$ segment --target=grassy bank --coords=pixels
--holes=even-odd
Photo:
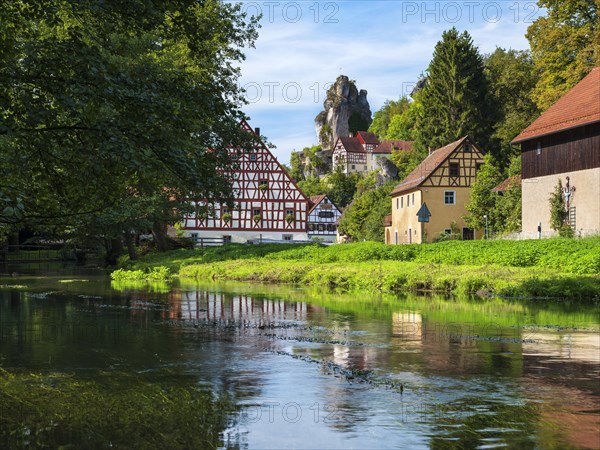
[[[159,266],[170,273],[202,280],[233,280],[325,286],[336,289],[390,292],[436,292],[454,294],[493,294],[503,296],[580,298],[597,299],[600,291],[600,237],[576,240],[558,239],[535,241],[457,241],[426,245],[389,246],[375,243],[363,243],[325,247],[317,245],[235,245],[197,250],[181,250],[160,254],[151,254],[140,260],[127,262],[125,268],[154,274]],[[127,272],[121,272],[121,276],[127,276]]]

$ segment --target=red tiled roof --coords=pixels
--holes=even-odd
[[[315,196],[310,196],[309,199],[309,210],[308,214],[310,214],[315,207],[326,197],[326,194],[323,194]]]
[[[549,108],[537,119],[517,136],[512,142],[519,142],[568,129],[600,121],[600,67],[596,67],[583,79]]]
[[[341,135],[338,139],[343,145],[347,152],[356,153],[367,153],[363,146],[357,138],[353,137],[341,137]]]
[[[501,182],[500,184],[490,190],[493,192],[501,192],[506,190],[516,184],[520,184],[521,180],[521,175],[515,175],[510,177],[509,177]]]
[[[385,140],[380,143],[373,151],[373,153],[377,153],[388,154],[392,153],[393,150],[411,151],[413,146],[413,141],[395,140]]]
[[[371,144],[375,145],[379,144],[379,141],[376,135],[370,132],[362,131],[358,131],[355,136],[359,141],[362,144]]]
[[[452,152],[458,148],[468,137],[466,136],[458,140],[434,151],[426,158],[398,185],[395,188],[390,195],[393,197],[401,193],[419,186],[450,156]]]

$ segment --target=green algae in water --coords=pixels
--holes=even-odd
[[[186,377],[167,374],[158,382],[142,376],[118,372],[100,372],[91,377],[83,377],[61,372],[37,373],[7,371],[0,369],[0,448],[132,448],[215,448],[222,445],[220,434],[227,425],[227,414],[233,409],[232,404],[226,397],[218,398]]]

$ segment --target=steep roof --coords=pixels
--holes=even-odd
[[[346,137],[340,136],[338,138],[346,150],[347,152],[356,153],[367,153],[363,146],[357,138],[353,137]]]
[[[373,151],[373,153],[389,154],[396,150],[408,151],[412,150],[413,145],[413,141],[397,140],[385,140],[380,143]]]
[[[311,196],[309,198],[309,209],[308,214],[310,214],[323,200],[327,198],[328,202],[339,211],[339,208],[330,200],[326,194],[321,194],[323,195]]]
[[[468,135],[458,140],[434,151],[426,158],[392,191],[391,196],[395,196],[401,193],[419,186],[451,155],[451,153],[462,145],[464,141],[468,139]]]
[[[519,184],[521,181],[521,175],[515,175],[510,177],[509,177],[501,182],[500,184],[490,190],[493,192],[502,192],[506,190],[516,184]]]
[[[363,144],[371,144],[375,145],[379,144],[379,141],[376,135],[370,132],[362,131],[358,131],[355,137]]]
[[[564,130],[600,121],[600,67],[596,67],[583,79],[549,108],[537,119],[518,135],[512,142],[515,143],[558,132]]]

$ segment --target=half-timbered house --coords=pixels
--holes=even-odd
[[[236,163],[230,172],[233,182],[235,208],[230,209],[225,205],[218,204],[208,209],[207,213],[190,216],[185,219],[182,228],[187,235],[198,241],[203,240],[217,242],[221,241],[242,243],[250,241],[298,241],[309,240],[306,232],[309,201],[262,141],[258,141],[250,151],[234,148],[229,149],[232,158]],[[244,120],[240,125],[250,133],[254,132]]]
[[[388,140],[380,141],[373,133],[369,132],[359,131],[354,136],[346,137],[339,137],[335,143],[332,155],[333,167],[341,167],[344,174],[349,174],[357,172],[364,174],[378,169],[377,159],[384,157],[389,159],[393,151],[410,151],[412,148],[412,141]]]
[[[337,224],[341,216],[341,212],[333,202],[329,199],[327,195],[310,196],[310,205],[307,229],[309,238],[315,240],[321,240],[325,242],[336,242],[337,234]]]
[[[463,239],[470,240],[480,237],[481,231],[468,228],[462,218],[467,212],[464,206],[469,202],[471,185],[475,179],[476,173],[483,161],[483,153],[469,137],[465,137],[430,153],[392,192],[392,217],[387,219],[385,230],[385,243],[390,244],[419,243],[429,242],[442,233],[450,233],[452,229],[458,227]],[[418,215],[420,211],[429,222],[420,222]]]
[[[549,199],[560,179],[564,190],[563,198],[568,215],[568,222],[577,235],[599,234],[600,230],[600,67],[597,67],[524,130],[513,140],[513,144],[521,144],[522,164],[522,236],[530,238],[555,234],[550,225],[550,212]]]

